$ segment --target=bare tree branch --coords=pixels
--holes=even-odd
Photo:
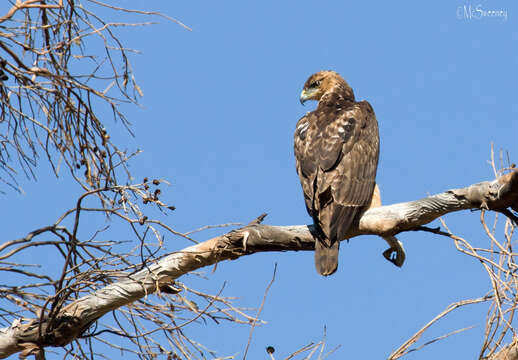
[[[30,178],[36,178],[34,170],[41,158],[45,158],[49,161],[56,176],[61,175],[64,167],[85,191],[125,183],[130,174],[125,164],[133,155],[122,150],[110,138],[105,113],[111,113],[114,120],[123,126],[131,133],[129,121],[120,109],[120,103],[138,104],[143,92],[136,80],[130,61],[130,55],[134,50],[123,46],[117,35],[117,28],[146,26],[152,22],[107,22],[98,13],[124,13],[142,17],[161,17],[190,29],[179,21],[168,16],[155,12],[128,9],[95,0],[9,0],[13,7],[0,20],[1,27],[0,36],[0,182],[19,191],[17,179],[20,171]]]
[[[189,247],[171,254],[133,274],[120,275],[121,280],[63,306],[55,316],[55,324],[49,330],[49,320],[45,318],[24,322],[17,320],[8,328],[0,330],[0,356],[5,357],[18,351],[40,351],[47,346],[62,346],[82,336],[91,325],[108,312],[134,302],[171,285],[181,276],[200,268],[225,260],[235,259],[242,256],[265,251],[314,250],[314,238],[312,234],[312,226],[303,225],[295,226],[273,226],[260,224],[258,220],[242,228]],[[514,171],[493,181],[482,182],[462,189],[456,189],[415,201],[373,208],[366,211],[348,236],[352,237],[364,234],[374,234],[382,236],[393,236],[400,232],[415,229],[447,213],[464,209],[478,209],[482,207],[486,209],[500,211],[507,208],[517,209],[518,189],[518,172]]]

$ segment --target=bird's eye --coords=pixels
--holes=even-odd
[[[310,88],[316,88],[320,86],[320,82],[321,81],[317,80],[315,81],[310,84]]]

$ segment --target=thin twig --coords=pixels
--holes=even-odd
[[[272,278],[265,290],[261,304],[258,310],[255,318],[252,322],[248,340],[245,350],[243,358],[243,360],[245,360],[248,352],[249,347],[251,343],[253,332],[254,330],[265,303],[269,290],[273,283],[275,279],[276,273],[277,265],[275,262]]]

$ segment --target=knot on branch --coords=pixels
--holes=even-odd
[[[18,345],[22,350],[20,358],[25,358],[30,355],[34,355],[36,359],[45,359],[44,347],[50,346],[57,347],[65,346],[75,339],[79,338],[89,325],[81,327],[81,321],[79,317],[67,315],[63,315],[57,317],[52,320],[47,318],[42,322],[38,320],[32,321],[30,323],[17,325],[17,331],[19,335],[18,341]]]
[[[54,320],[53,325],[51,330],[46,332],[43,338],[43,344],[46,346],[53,346],[60,347],[65,345],[69,343],[73,340],[79,337],[83,333],[85,329],[80,327],[81,321],[78,317],[74,316],[67,315],[63,315],[58,317]]]
[[[484,182],[473,185],[467,188],[449,190],[456,198],[467,201],[474,207],[478,207],[483,209],[500,211],[511,207],[514,211],[518,211],[518,170],[503,175],[491,182]]]
[[[261,239],[261,233],[258,229],[261,223],[268,214],[263,213],[247,225],[239,229],[231,231],[223,236],[223,240],[218,245],[218,250],[222,252],[226,252],[228,257],[232,260],[244,255],[252,253],[249,249],[249,245],[254,245],[257,241],[257,239]]]

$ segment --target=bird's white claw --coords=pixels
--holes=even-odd
[[[382,238],[389,244],[390,248],[384,251],[383,255],[388,261],[392,262],[395,266],[401,267],[405,261],[406,257],[405,251],[403,245],[396,237],[392,236],[387,236]]]

